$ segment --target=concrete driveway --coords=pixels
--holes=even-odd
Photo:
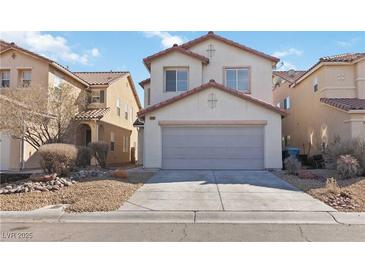
[[[334,211],[334,209],[305,193],[267,171],[243,171],[231,170],[227,171],[207,170],[162,170],[158,172],[127,201],[119,210],[125,211],[138,210],[205,211]]]

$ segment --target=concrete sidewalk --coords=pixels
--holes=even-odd
[[[0,212],[0,221],[3,223],[21,223],[25,222],[42,223],[161,223],[210,224],[218,223],[237,224],[344,224],[348,225],[359,224],[365,224],[365,213],[328,212],[278,211],[175,211],[120,211],[104,212],[82,213],[67,213],[63,211],[63,206],[53,206],[26,212],[6,211]]]

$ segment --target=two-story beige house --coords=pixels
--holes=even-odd
[[[145,93],[144,109],[138,113],[139,120],[135,123],[143,140],[140,145],[143,156],[143,163],[146,168],[181,169],[257,169],[282,168],[281,145],[281,118],[287,112],[273,105],[272,82],[272,72],[278,59],[210,32],[208,34],[186,43],[174,46],[144,59],[144,63],[150,74],[150,78],[140,83]]]
[[[137,133],[133,125],[137,112],[141,107],[131,76],[129,72],[118,72],[74,73],[52,60],[11,43],[0,41],[0,94],[5,95],[10,91],[19,93],[30,92],[36,89],[45,93],[39,100],[48,98],[49,88],[65,83],[72,87],[72,92],[88,94],[89,101],[80,108],[80,112],[75,118],[77,125],[77,133],[68,142],[80,145],[85,145],[92,141],[104,140],[110,143],[110,152],[107,160],[109,164],[123,164],[135,159],[137,143]],[[0,170],[13,170],[38,167],[38,159],[36,155],[36,149],[23,140],[15,139],[3,131],[0,135]]]
[[[273,81],[274,104],[282,107],[288,111],[289,115],[283,119],[282,135],[283,146],[291,146],[299,148],[302,154],[315,154],[319,153],[338,136],[345,141],[354,138],[365,138],[365,53],[356,53],[352,54],[343,54],[321,58],[316,64],[306,71],[275,71]]]

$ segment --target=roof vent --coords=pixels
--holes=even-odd
[[[291,70],[287,70],[289,71],[287,72],[290,77],[294,76],[295,72],[295,70],[293,69],[289,69]]]
[[[213,31],[209,31],[208,33],[209,35],[213,35],[215,33]]]
[[[174,43],[176,44],[173,44],[173,47],[178,47],[178,44]]]
[[[14,46],[16,44],[13,42],[9,43]]]
[[[211,83],[215,83],[215,80],[214,79],[210,79],[209,82]]]

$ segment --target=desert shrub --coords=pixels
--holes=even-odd
[[[71,170],[75,168],[76,164],[77,154],[77,150],[76,146],[69,144],[57,143],[52,144],[48,144],[44,145],[39,148],[38,152],[40,156],[40,164],[45,173],[55,173],[60,176],[67,176]]]
[[[78,152],[76,164],[79,167],[85,167],[90,164],[90,161],[92,156],[92,152],[91,148],[83,146],[79,146],[78,148]]]
[[[336,180],[335,179],[331,177],[332,178],[327,178],[325,185],[325,187],[328,191],[329,192],[333,194],[339,194],[340,192],[340,187],[338,185]]]
[[[339,175],[342,179],[346,179],[355,177],[359,175],[361,170],[361,168],[358,160],[354,157],[350,155],[340,155],[338,159],[337,160],[337,171]]]
[[[298,174],[302,167],[301,163],[297,158],[296,156],[292,155],[291,155],[285,159],[284,162],[284,168],[287,170],[289,174],[296,175]]]
[[[109,149],[109,145],[107,142],[101,141],[96,141],[98,142],[93,142],[89,144],[90,149],[91,147],[92,153],[92,154],[96,159],[99,165],[103,168],[107,167],[106,166],[106,162],[107,156]]]
[[[349,141],[341,141],[339,137],[336,137],[334,142],[328,145],[326,151],[324,155],[326,162],[327,167],[332,169],[336,169],[337,159],[342,155],[351,155],[357,159],[363,171],[365,171],[365,141],[359,138],[356,138]]]

